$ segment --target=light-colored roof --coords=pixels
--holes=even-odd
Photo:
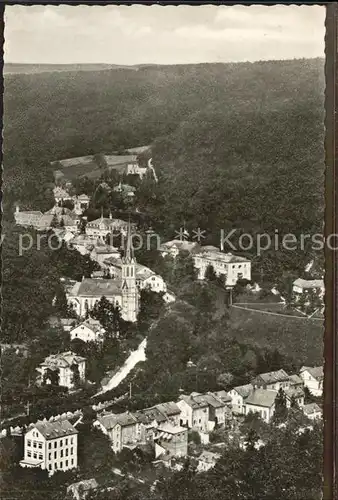
[[[117,279],[104,279],[86,278],[80,283],[76,283],[73,288],[69,291],[69,295],[75,296],[88,297],[103,297],[101,296],[110,297],[122,294],[121,293],[121,280]]]
[[[82,194],[76,197],[79,201],[88,201],[90,200],[89,196],[85,194]]]
[[[241,397],[246,398],[253,390],[253,385],[251,384],[245,384],[247,385],[238,386],[233,388]]]
[[[293,286],[296,286],[300,288],[306,289],[313,288],[317,288],[324,289],[324,280],[320,279],[321,280],[307,280],[300,278],[299,278],[294,281]]]
[[[225,403],[230,402],[231,400],[231,396],[224,390],[220,390],[222,391],[216,391],[211,394],[213,394],[215,395]]]
[[[180,409],[176,403],[172,401],[168,402],[162,403],[156,405],[155,408],[156,408],[163,414],[168,417],[169,416],[176,415],[181,413]]]
[[[158,428],[157,427],[158,432],[162,432],[170,434],[176,434],[184,432],[187,432],[187,427],[175,426],[169,422],[165,422],[161,424],[160,424]]]
[[[251,405],[265,407],[269,408],[274,404],[277,394],[277,392],[272,390],[258,389],[254,389],[248,396],[245,402],[247,405]]]
[[[324,366],[312,367],[303,366],[300,371],[301,374],[304,371],[308,371],[314,378],[318,380],[322,380],[324,376],[323,367]]]
[[[304,395],[304,391],[302,387],[290,387],[289,389],[285,389],[284,391],[287,397],[290,399],[293,397],[297,398],[305,396]]]
[[[287,373],[282,369],[276,371],[259,374],[255,377],[254,381],[261,379],[265,384],[272,384],[277,382],[289,380],[289,377]]]
[[[104,157],[107,163],[107,166],[110,167],[116,166],[124,164],[133,163],[137,162],[137,156],[135,155],[130,154],[128,155],[104,155]]]
[[[225,253],[219,250],[220,249],[213,250],[209,250],[208,247],[201,247],[201,251],[197,254],[195,255],[201,258],[205,258],[209,259],[213,261],[217,261],[225,263],[249,262],[250,262],[250,260],[246,258],[241,256],[237,256],[231,253]]]
[[[35,428],[48,440],[76,434],[78,433],[75,427],[67,420],[59,420],[54,422],[45,422],[39,421],[29,426],[28,430]]]
[[[64,368],[70,367],[74,364],[78,364],[86,360],[85,358],[77,355],[70,351],[59,354],[53,354],[47,357],[39,366],[45,366],[51,369]]]
[[[86,227],[90,227],[88,228],[95,227],[93,228],[98,227],[102,225],[103,226],[107,228],[119,227],[120,228],[125,227],[129,224],[127,222],[120,219],[113,219],[101,217],[99,218],[94,220],[88,223]]]
[[[193,392],[193,399],[198,402],[201,401],[204,403],[205,401],[207,402],[209,406],[211,406],[215,408],[220,408],[225,406],[225,403],[219,398],[215,395],[211,393],[200,394],[196,394],[196,396]]]
[[[97,253],[98,254],[109,254],[107,255],[114,254],[119,254],[119,250],[116,247],[108,245],[95,245],[93,251]]]
[[[310,415],[318,412],[322,413],[322,408],[316,403],[311,403],[304,405],[302,408],[303,412],[307,415]]]
[[[209,404],[206,398],[204,398],[200,395],[198,395],[202,397],[195,398],[194,396],[194,392],[190,395],[180,395],[179,399],[184,401],[193,409],[203,408],[208,406]]]
[[[116,414],[112,413],[104,415],[100,415],[97,419],[101,424],[107,431],[112,430],[118,423],[122,427],[134,425],[140,421],[137,415],[129,412],[125,412],[120,414]]]
[[[196,242],[190,242],[192,241],[174,239],[174,240],[169,241],[162,244],[161,243],[160,250],[164,251],[168,250],[176,246],[179,251],[187,251],[191,252],[194,249],[199,248],[199,244]]]
[[[72,331],[80,327],[86,327],[88,328],[95,333],[101,333],[103,330],[103,328],[100,322],[99,321],[92,318],[88,318],[87,320],[81,323],[74,328],[72,329],[70,333],[72,333]]]

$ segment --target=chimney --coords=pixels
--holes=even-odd
[[[15,212],[18,213],[19,213],[20,210],[18,205],[16,205],[16,207]]]

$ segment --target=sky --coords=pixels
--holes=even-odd
[[[298,6],[292,5],[258,6],[211,6],[145,6],[141,5],[123,6],[112,5],[106,6],[26,6],[14,5],[5,7],[5,62],[62,64],[77,63],[103,63],[128,65],[146,63],[171,64],[209,62],[227,62],[320,57],[324,57],[325,15],[325,6]]]

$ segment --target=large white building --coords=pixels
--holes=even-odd
[[[303,366],[300,371],[300,376],[302,379],[305,387],[307,387],[310,392],[315,396],[321,396],[323,393],[323,389],[324,375],[323,366],[315,367],[309,367]]]
[[[70,389],[74,387],[74,370],[76,365],[77,367],[80,381],[85,379],[85,358],[77,355],[69,351],[59,354],[53,354],[47,357],[39,366],[36,370],[41,374],[37,381],[41,383],[45,380],[48,385],[52,382],[48,377],[48,371],[58,372],[58,385],[66,387]]]
[[[71,340],[79,339],[85,342],[93,342],[100,343],[104,340],[104,336],[105,330],[99,321],[89,317],[87,320],[81,323],[72,329],[70,331],[70,336]]]
[[[114,232],[121,232],[121,234],[126,235],[128,230],[128,222],[124,221],[120,219],[113,219],[111,212],[108,219],[102,216],[97,219],[87,223],[85,230],[87,237],[97,240],[99,238],[103,239],[110,235]]]
[[[46,470],[51,474],[59,470],[64,471],[77,468],[78,431],[67,419],[54,422],[45,422],[39,421],[29,426],[24,438],[24,458],[20,462],[21,467],[39,467]]]
[[[205,275],[208,267],[211,266],[217,276],[225,275],[225,285],[231,287],[235,285],[239,279],[243,279],[251,281],[251,261],[246,258],[234,255],[231,253],[225,253],[212,246],[201,247],[200,251],[192,254],[194,265],[198,272],[198,279],[205,280]]]
[[[132,246],[130,223],[129,226],[125,256],[121,260],[121,275],[113,279],[88,278],[84,278],[82,282],[78,282],[66,292],[68,302],[79,317],[85,317],[88,313],[103,296],[116,306],[120,308],[122,317],[125,321],[136,322],[139,310],[139,291],[136,282],[136,261],[134,257]]]

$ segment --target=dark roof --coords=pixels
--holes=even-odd
[[[253,383],[257,381],[261,381],[266,384],[272,384],[277,382],[289,380],[289,375],[282,369],[276,371],[264,373],[257,375],[254,380]]]
[[[261,389],[254,389],[251,394],[250,393],[245,402],[247,404],[258,406],[266,407],[270,408],[274,403],[277,395],[276,391]]]
[[[233,388],[241,397],[246,398],[253,390],[253,385],[251,384],[245,384],[247,385],[238,386]]]
[[[155,407],[162,413],[166,416],[170,416],[180,414],[181,412],[180,408],[179,408],[175,402],[171,401],[169,402],[161,403],[156,405]]]
[[[223,403],[227,403],[232,401],[231,396],[224,390],[220,390],[222,391],[216,391],[211,394],[213,394],[220,399]]]
[[[76,434],[78,433],[77,429],[67,420],[61,420],[53,422],[46,422],[38,421],[37,423],[29,425],[29,430],[35,428],[48,440]]]
[[[143,409],[138,412],[139,417],[142,421],[144,423],[148,424],[154,421],[154,420],[159,423],[164,422],[168,419],[167,418],[155,405],[155,407]]]
[[[319,412],[323,413],[322,412],[322,408],[316,403],[311,403],[307,404],[302,407],[302,411],[307,415]]]
[[[97,420],[105,427],[108,431],[113,429],[118,423],[122,428],[127,426],[134,425],[140,421],[137,414],[129,413],[131,412],[125,412],[120,414],[116,414],[112,413],[104,415],[100,415]]]
[[[97,279],[85,278],[81,283],[77,292],[76,296],[90,297],[94,296],[99,297],[105,296],[106,297],[114,296],[121,293],[121,281],[114,279]]]
[[[289,376],[290,384],[293,385],[299,384],[303,384],[303,381],[301,377],[297,374],[293,374]]]
[[[179,399],[180,399],[186,402],[190,407],[194,409],[203,408],[209,406],[209,404],[206,398],[204,397],[203,399],[202,395],[199,395],[198,399],[194,398],[197,393],[193,393],[190,395],[181,395]]]
[[[220,408],[225,406],[225,403],[219,398],[211,393],[207,393],[205,394],[201,394],[195,395],[194,393],[193,398],[196,402],[197,401],[207,402],[209,406],[211,406],[215,408]]]

